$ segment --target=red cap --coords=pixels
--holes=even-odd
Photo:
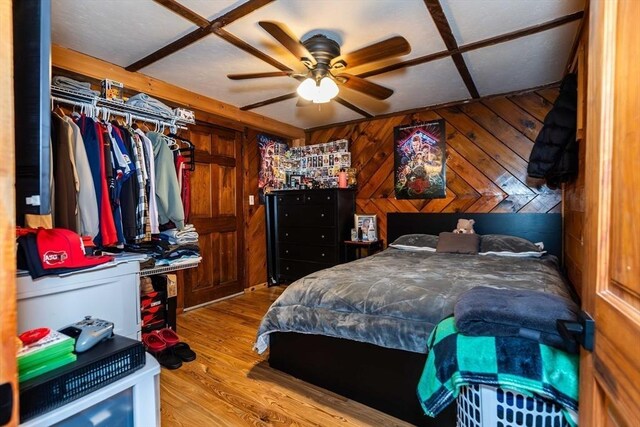
[[[53,229],[40,229],[37,233],[37,246],[41,264],[44,269],[71,268],[75,268],[90,267],[102,264],[113,260],[113,256],[86,256],[85,253],[82,238],[76,233],[70,230],[59,228]]]

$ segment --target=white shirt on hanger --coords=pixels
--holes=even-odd
[[[155,193],[155,173],[153,145],[151,141],[142,130],[136,128],[135,132],[139,135],[144,147],[144,155],[149,158],[147,174],[148,174],[150,189],[150,196],[148,200],[149,208],[149,221],[152,234],[159,234],[159,224],[157,204]]]

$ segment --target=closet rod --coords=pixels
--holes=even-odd
[[[155,124],[169,128],[187,129],[187,127],[164,120],[160,120],[123,111],[115,110],[102,106],[97,106],[93,103],[78,101],[52,96],[52,101],[76,106],[80,107],[84,107],[100,111],[106,111],[111,115],[116,115],[122,117],[129,118]]]

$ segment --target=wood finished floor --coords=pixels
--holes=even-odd
[[[178,333],[197,353],[196,361],[184,364],[180,369],[172,371],[163,368],[161,374],[161,417],[163,426],[346,426],[408,426],[404,422],[363,405],[294,378],[269,367],[266,355],[258,355],[252,349],[259,322],[268,308],[284,289],[282,286],[263,289],[186,313],[178,316]]]

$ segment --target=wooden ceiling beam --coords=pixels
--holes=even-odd
[[[246,111],[279,102],[290,99],[294,98],[298,95],[296,91],[291,93],[272,98],[252,104],[241,107],[240,106],[240,110]]]
[[[282,71],[289,72],[293,71],[293,70],[271,57],[265,54],[242,40],[221,28],[217,28],[212,31],[219,37],[242,50],[265,62]]]
[[[114,64],[53,44],[51,49],[53,66],[67,71],[99,80],[107,77],[123,83],[127,89],[146,93],[152,96],[176,105],[196,110],[196,119],[200,119],[198,111],[235,122],[248,127],[269,132],[273,134],[290,138],[304,138],[304,131],[300,128],[267,117],[250,111],[242,111],[234,106],[187,90],[137,72],[130,72]]]
[[[338,96],[334,97],[334,101],[361,115],[366,118],[373,118],[374,116],[369,113],[350,103],[342,98]]]
[[[199,28],[174,41],[141,59],[124,68],[128,71],[135,72],[182,49],[214,32],[217,28],[221,28],[273,1],[274,0],[249,0],[236,8],[225,14],[208,22],[207,26]]]
[[[460,75],[472,98],[479,98],[480,96],[469,70],[461,53],[457,52],[458,48],[458,45],[447,18],[443,10],[439,0],[423,0],[449,52],[456,52],[451,54],[452,59]]]
[[[396,63],[385,67],[359,74],[358,76],[364,78],[381,74],[412,66],[418,65],[454,55],[459,54],[509,41],[555,28],[563,25],[583,18],[585,11],[579,11],[572,14],[561,17],[550,21],[482,40],[458,47],[459,49],[442,51],[405,61]]]
[[[207,19],[194,12],[185,6],[175,0],[153,0],[157,3],[197,25],[201,28],[207,27],[210,23]]]

